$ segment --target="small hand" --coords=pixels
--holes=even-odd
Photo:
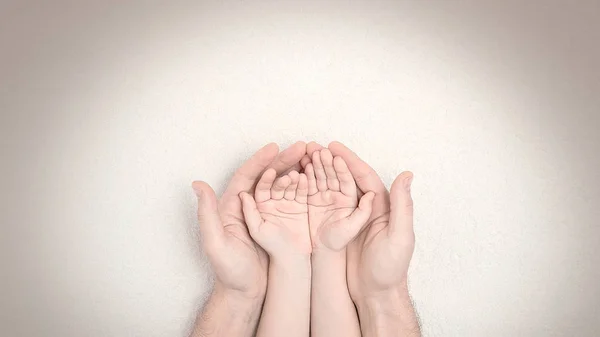
[[[333,157],[328,148],[312,153],[312,162],[306,165],[305,170],[308,180],[308,210],[311,239],[314,248],[333,251],[341,251],[357,235],[366,223],[371,213],[371,207],[374,196],[372,192],[366,193],[358,203],[356,184],[344,160],[340,157]]]
[[[265,169],[270,167],[272,171],[282,173],[292,168],[297,168],[299,160],[306,154],[306,143],[298,142],[278,155],[278,148],[276,144],[269,144],[258,151],[237,170],[219,201],[211,187],[205,182],[194,182],[193,186],[198,198],[198,216],[204,252],[207,254],[216,277],[216,286],[236,292],[244,296],[263,300],[266,289],[267,277],[268,258],[264,251],[251,239],[243,215],[241,202],[238,195],[242,191],[253,192],[256,181]]]
[[[311,252],[311,246],[308,225],[308,218],[307,199],[308,187],[306,175],[293,171],[277,179],[275,170],[267,170],[263,175],[257,185],[254,198],[245,192],[240,194],[242,201],[245,218],[252,238],[265,249],[271,257],[309,256]]]
[[[373,169],[350,150],[340,143],[334,142],[329,145],[331,152],[345,160],[361,191],[371,191],[376,192],[372,211],[366,229],[362,232],[349,244],[347,249],[348,277],[348,284],[349,290],[354,300],[383,293],[389,290],[406,289],[407,285],[407,275],[414,248],[415,240],[413,228],[413,204],[410,192],[410,187],[413,176],[411,172],[405,172],[398,176],[392,185],[390,195],[381,180]],[[309,153],[314,145],[309,144]]]

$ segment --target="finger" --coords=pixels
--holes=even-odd
[[[347,233],[351,236],[350,241],[359,233],[368,222],[371,215],[373,202],[376,193],[371,192],[367,192],[360,200],[357,208],[353,212],[348,219]]]
[[[327,179],[322,161],[321,162],[320,151],[317,151],[313,153],[312,162],[316,179],[316,181],[317,187],[319,191],[326,191],[327,189]]]
[[[329,190],[340,191],[340,183],[333,165],[333,157],[331,153],[328,149],[324,149],[319,152],[321,153],[320,157],[324,167],[325,173],[327,177],[327,185]]]
[[[270,143],[259,150],[240,167],[236,171],[234,175],[231,179],[222,197],[234,196],[237,198],[239,193],[242,191],[250,191],[254,186],[256,182],[263,172],[275,159],[279,150],[278,146],[274,143]]]
[[[339,156],[343,158],[347,165],[354,179],[360,190],[364,192],[368,191],[372,191],[378,194],[384,194],[386,190],[385,186],[375,171],[366,163],[362,160],[353,152],[341,143],[333,141],[335,142],[330,143],[328,147],[334,156]]]
[[[299,181],[299,173],[295,171],[291,171],[288,175],[290,178],[290,184],[286,189],[284,194],[284,198],[287,200],[295,200],[296,196],[296,193]]]
[[[243,212],[246,224],[247,224],[249,233],[252,235],[258,232],[263,220],[257,208],[255,200],[246,192],[242,192],[239,196],[242,202]]]
[[[300,163],[301,162],[299,162],[295,164],[287,170],[281,174],[279,175],[286,175],[293,171],[300,172],[303,168]]]
[[[319,151],[324,148],[324,147],[317,143],[313,141],[312,141],[307,144],[306,152],[309,157],[309,159],[313,157],[312,156],[315,151]]]
[[[305,169],[309,162],[310,163],[311,161],[311,157],[307,156],[309,155],[304,155],[300,162],[302,168]]]
[[[274,169],[267,169],[264,173],[261,178],[257,184],[255,191],[255,199],[258,203],[266,201],[271,198],[271,189],[276,178],[276,173]]]
[[[309,163],[305,169],[305,174],[307,178],[307,181],[308,195],[311,196],[317,193],[318,193],[318,191],[316,179],[314,171],[314,167],[312,163]]]
[[[392,237],[400,242],[408,244],[414,244],[413,213],[413,201],[411,195],[411,186],[413,178],[413,174],[410,172],[404,172],[398,176],[392,184],[390,198],[390,223],[389,230]]]
[[[281,177],[276,180],[275,181],[271,190],[271,199],[278,200],[283,199],[286,188],[290,185],[291,181],[290,177],[286,175],[286,176]]]
[[[297,167],[297,165],[306,153],[306,143],[302,141],[298,141],[283,151],[270,163],[269,168],[276,169],[277,175],[281,175],[292,168]]]
[[[218,211],[217,201],[215,193],[211,187],[206,182],[197,181],[192,183],[192,187],[198,199],[198,208],[197,212],[199,228],[203,242],[211,244],[220,241],[223,237],[223,228]]]
[[[333,160],[333,165],[337,175],[339,182],[340,190],[344,195],[356,197],[357,195],[357,189],[355,181],[346,164],[342,157],[337,156]]]
[[[307,202],[308,190],[308,184],[307,175],[305,174],[300,174],[299,177],[298,187],[297,189],[296,196],[295,200],[300,203],[306,204]]]

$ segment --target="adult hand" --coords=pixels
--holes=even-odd
[[[272,168],[279,174],[294,168],[298,169],[300,160],[306,153],[306,143],[298,142],[279,154],[278,146],[273,143],[266,145],[257,152],[238,169],[230,181],[225,191],[218,202],[214,191],[207,183],[200,181],[194,182],[192,186],[198,198],[198,218],[203,248],[209,259],[215,274],[215,288],[227,291],[232,291],[249,298],[263,299],[266,291],[268,260],[266,253],[250,237],[244,217],[239,196],[241,192],[253,193],[255,185],[263,172],[268,168]]]
[[[376,172],[347,147],[338,142],[332,142],[328,147],[332,154],[343,158],[354,178],[359,189],[364,193],[371,191],[375,193],[371,214],[366,228],[347,246],[347,281],[350,294],[358,309],[364,336],[379,335],[376,331],[401,332],[403,336],[419,335],[418,322],[407,290],[407,273],[414,249],[415,239],[413,228],[413,203],[410,191],[413,175],[409,172],[403,172],[393,182],[390,195]],[[302,164],[307,166],[307,158],[322,147],[312,142],[307,145],[307,155],[302,160]],[[398,316],[397,319],[382,322],[377,320],[391,317],[393,313]],[[376,326],[386,326],[390,329],[381,328],[377,331]]]

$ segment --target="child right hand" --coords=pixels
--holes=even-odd
[[[366,224],[371,214],[374,192],[368,192],[359,200],[355,181],[344,160],[340,157],[333,157],[328,149],[313,152],[312,162],[307,165],[305,169],[308,181],[308,200],[309,224],[313,248],[324,251],[342,251]]]

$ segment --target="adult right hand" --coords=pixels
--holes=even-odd
[[[354,178],[359,189],[364,193],[371,191],[375,193],[371,214],[366,227],[347,247],[347,281],[350,294],[357,307],[364,336],[420,336],[419,325],[408,293],[407,276],[410,261],[414,250],[415,240],[413,228],[413,203],[410,191],[413,176],[412,172],[403,172],[393,182],[390,195],[376,172],[347,147],[338,142],[332,142],[328,147],[333,155],[343,158]],[[322,148],[317,143],[309,143],[307,147],[308,156]],[[307,165],[306,157],[302,159],[303,165]]]
[[[371,191],[375,193],[371,215],[365,228],[348,246],[348,282],[349,290],[353,298],[360,298],[373,295],[400,286],[406,286],[408,268],[414,250],[415,238],[413,228],[413,203],[410,192],[413,176],[412,172],[403,172],[395,180],[391,188],[391,196],[375,171],[348,148],[339,142],[332,142],[328,147],[333,156],[342,158],[346,163],[359,189],[364,193]],[[311,142],[307,148],[307,156],[321,149],[321,145]],[[306,156],[302,163],[307,166]]]

